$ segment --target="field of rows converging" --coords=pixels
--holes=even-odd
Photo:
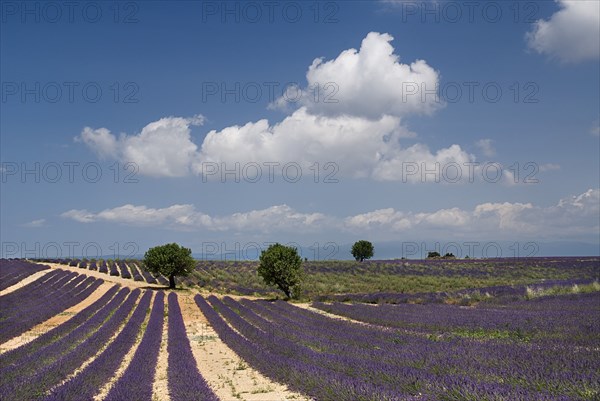
[[[221,400],[274,401],[290,400],[361,401],[441,401],[600,400],[600,258],[535,258],[514,260],[430,261],[315,262],[306,264],[307,282],[295,301],[282,300],[275,290],[256,280],[256,263],[198,262],[194,272],[169,289],[169,278],[148,272],[139,260],[0,260],[0,401],[42,400],[47,401],[168,401]]]

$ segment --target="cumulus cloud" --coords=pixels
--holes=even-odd
[[[568,63],[575,63],[600,58],[600,1],[594,0],[556,0],[561,9],[551,16],[549,20],[539,20],[535,22],[531,31],[527,33],[526,37],[529,47],[537,52]]]
[[[346,228],[355,229],[365,229],[370,230],[384,227],[396,231],[410,228],[412,223],[405,213],[396,210],[392,208],[387,208],[348,217],[344,219],[344,224]]]
[[[426,212],[403,211],[392,208],[379,209],[360,214],[344,217],[331,216],[321,213],[304,213],[284,204],[269,207],[264,209],[239,212],[223,216],[214,216],[198,211],[194,205],[187,204],[158,208],[151,208],[144,205],[138,206],[128,204],[96,213],[77,209],[66,211],[62,217],[84,223],[105,222],[138,226],[149,226],[179,230],[216,231],[231,233],[248,232],[272,233],[279,232],[294,234],[299,233],[321,233],[327,230],[356,234],[370,233],[389,239],[408,232],[414,238],[424,234],[442,235],[451,237],[502,238],[571,239],[578,236],[598,235],[600,231],[600,189],[590,189],[581,194],[562,199],[554,205],[545,207],[528,203],[510,202],[482,203],[469,210],[454,207]]]
[[[302,90],[303,96],[301,102],[310,113],[330,116],[349,115],[372,119],[378,119],[385,115],[400,116],[419,114],[430,114],[443,105],[436,94],[439,82],[439,74],[423,60],[417,60],[409,64],[402,64],[390,42],[394,39],[390,34],[371,32],[363,40],[359,50],[349,49],[341,52],[337,58],[327,61],[322,58],[315,59],[309,68],[306,77],[308,85]],[[283,105],[289,97],[279,98],[276,104]],[[315,88],[319,88],[319,92],[315,92]]]
[[[202,124],[204,119],[200,114],[190,118],[174,117],[165,117],[146,125],[139,134],[131,135],[121,134],[118,138],[106,128],[93,129],[89,127],[85,127],[79,136],[75,137],[75,142],[82,142],[95,152],[102,159],[109,158],[136,164],[142,174],[153,176],[178,177],[188,175],[191,167],[198,156],[198,147],[192,140],[190,126]]]
[[[476,146],[482,151],[485,156],[489,157],[493,157],[496,153],[493,144],[494,141],[491,139],[481,139],[476,142]]]
[[[398,146],[399,139],[410,135],[409,131],[401,127],[398,117],[384,116],[377,120],[370,120],[350,115],[331,117],[310,114],[304,106],[278,124],[270,125],[267,120],[262,120],[242,126],[232,126],[219,131],[213,130],[208,133],[201,147],[199,160],[203,162],[216,162],[232,164],[239,162],[243,164],[249,162],[296,162],[306,166],[310,165],[317,161],[322,162],[331,161],[340,164],[341,173],[351,176],[362,176],[369,175],[381,156]]]
[[[413,238],[423,234],[453,236],[469,236],[499,239],[506,238],[572,239],[571,236],[599,235],[600,229],[600,189],[591,189],[581,194],[560,200],[556,205],[545,207],[537,206],[530,203],[485,203],[477,205],[471,210],[464,210],[459,208],[443,209],[431,212],[422,212],[418,213],[398,211],[393,208],[382,209],[343,218],[343,227],[352,233],[369,232],[385,237],[399,235],[409,230]]]
[[[263,119],[208,132],[199,147],[193,142],[190,132],[190,125],[199,125],[204,121],[200,115],[194,118],[167,117],[146,125],[139,134],[115,136],[106,128],[93,129],[86,127],[76,139],[89,147],[101,158],[112,158],[137,164],[140,175],[175,177],[191,174],[206,174],[205,168],[207,164],[219,163],[230,170],[237,164],[256,163],[279,163],[279,167],[291,162],[300,164],[303,168],[319,163],[337,163],[340,177],[368,177],[378,180],[401,180],[403,163],[461,163],[474,161],[474,157],[455,144],[447,148],[432,150],[420,143],[404,146],[400,141],[417,136],[402,124],[402,117],[413,114],[430,114],[441,106],[433,95],[421,97],[421,90],[435,91],[439,74],[422,59],[409,64],[401,64],[390,42],[394,39],[389,35],[372,32],[365,37],[359,50],[352,49],[346,50],[333,60],[316,59],[307,70],[308,88],[333,81],[339,89],[335,103],[327,103],[322,98],[316,101],[312,95],[302,99],[302,105],[278,123],[272,124]],[[420,181],[418,177],[412,176],[406,182]]]
[[[285,205],[279,205],[260,210],[255,210],[235,213],[227,216],[211,216],[196,209],[194,205],[188,204],[178,204],[163,208],[151,208],[144,205],[135,205],[127,204],[110,209],[106,209],[96,213],[90,212],[84,209],[72,209],[61,214],[62,217],[84,223],[105,222],[136,226],[144,226],[167,227],[171,229],[192,230],[227,231],[240,232],[249,231],[274,232],[285,230],[312,230],[320,225],[327,219],[325,215],[318,213],[300,213]]]

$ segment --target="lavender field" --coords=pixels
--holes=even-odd
[[[240,288],[232,284],[244,277],[246,264],[224,264],[221,273],[215,263],[199,262],[198,269],[231,278],[232,287],[215,293],[193,283],[171,292],[138,279],[148,274],[134,262],[83,262],[42,265],[19,260],[0,260],[0,276],[9,283],[0,294],[0,400],[141,400],[314,400],[341,401],[442,400],[448,401],[597,400],[600,395],[600,308],[599,259],[522,259],[518,265],[506,260],[462,261],[376,261],[362,264],[345,262],[307,265],[309,273],[348,277],[347,284],[357,273],[378,277],[422,277],[442,289],[445,282],[455,286],[471,279],[499,285],[435,291],[318,294],[308,302],[291,303],[275,299],[267,290],[264,297],[239,297]],[[254,379],[254,385],[235,380],[245,373]],[[232,362],[209,356],[233,354]],[[65,315],[56,325],[45,324]],[[30,276],[23,286],[11,287]],[[110,275],[110,269],[116,269],[121,275]]]

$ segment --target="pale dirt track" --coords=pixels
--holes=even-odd
[[[64,265],[60,264],[48,263],[43,263],[49,266],[53,269],[59,269],[66,270],[74,272],[81,274],[102,279],[107,282],[119,284],[126,287],[133,288],[161,289],[165,289],[166,287],[162,285],[158,284],[150,284],[145,282],[135,281],[131,279],[126,279],[116,276],[111,276],[108,274],[97,271]]]
[[[39,324],[23,334],[8,341],[0,345],[0,354],[16,348],[33,340],[39,336],[59,325],[67,321],[76,314],[90,305],[103,296],[106,291],[114,285],[114,284],[104,282],[91,295],[81,302],[52,317],[46,321]]]
[[[296,400],[309,400],[305,396],[291,391],[285,386],[271,380],[252,368],[223,343],[208,323],[193,299],[195,293],[178,294],[179,302],[187,332],[195,359],[200,372],[218,397],[224,401],[236,400],[249,401],[273,401]]]
[[[0,292],[0,296],[6,295],[19,289],[44,276],[52,270],[47,269],[33,274],[27,277],[15,284],[1,291]]]
[[[224,343],[218,337],[193,300],[196,291],[186,290],[177,292],[187,334],[199,371],[221,401],[265,401],[310,400],[305,396],[288,390],[286,386],[271,380],[252,368]],[[27,332],[0,345],[0,354],[7,351],[28,343],[49,330],[67,321],[76,314],[100,298],[110,288],[116,284],[130,288],[155,289],[165,289],[163,285],[145,283],[113,276],[95,271],[62,265],[49,263],[50,269],[61,269],[103,279],[104,283],[82,302],[74,306],[38,325]],[[153,401],[169,401],[167,374],[168,355],[166,346],[168,335],[167,319],[165,318],[162,343],[153,386]],[[29,277],[3,291],[0,296],[11,292],[26,285],[52,270],[45,270]],[[121,375],[133,356],[134,349],[126,357],[115,377]],[[107,394],[111,380],[94,399],[99,401]],[[165,312],[167,311],[168,301],[165,295]],[[137,338],[136,347],[141,339]]]

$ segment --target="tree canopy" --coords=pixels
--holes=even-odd
[[[169,278],[169,288],[175,289],[175,276],[188,276],[195,268],[196,262],[191,255],[191,249],[182,247],[175,243],[171,243],[151,248],[144,254],[144,264],[146,270],[155,275],[161,274]]]
[[[361,262],[374,256],[374,248],[372,243],[368,241],[364,240],[359,240],[353,244],[351,252],[353,256],[357,261]]]
[[[276,285],[285,294],[287,298],[298,297],[300,290],[300,286],[303,279],[302,260],[298,253],[296,248],[282,245],[277,243],[269,246],[266,250],[262,251],[259,259],[260,263],[258,269],[258,273],[268,285]]]

